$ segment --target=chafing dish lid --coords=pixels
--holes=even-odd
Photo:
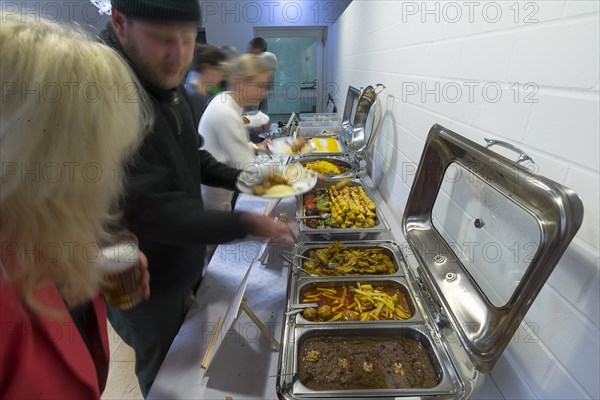
[[[541,176],[535,175],[520,165],[439,125],[434,125],[429,133],[403,217],[403,229],[407,240],[419,264],[419,274],[447,314],[448,320],[456,329],[467,353],[476,368],[481,372],[489,372],[508,344],[530,306],[579,228],[583,218],[583,208],[580,198],[572,190]]]
[[[378,99],[378,91],[373,86],[369,85],[363,91],[359,98],[354,118],[351,126],[344,126],[345,133],[350,139],[350,147],[356,154],[361,155],[365,154],[373,145],[382,117],[381,105]],[[377,84],[376,87],[380,88],[379,93],[386,87],[381,84]]]
[[[355,117],[359,99],[361,94],[361,90],[349,85],[348,89],[344,109],[342,119],[342,126],[349,126],[351,129],[351,125]]]

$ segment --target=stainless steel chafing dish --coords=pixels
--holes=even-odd
[[[336,179],[351,177],[357,177],[361,171],[361,163],[351,154],[343,154],[341,155],[314,155],[302,157],[291,161],[291,163],[298,163],[305,167],[308,163],[312,163],[323,160],[330,162],[339,167],[343,167],[348,169],[348,171],[337,174],[333,177]]]
[[[465,399],[470,397],[481,382],[485,373],[491,371],[581,224],[583,216],[583,207],[580,199],[573,191],[544,177],[533,175],[520,165],[442,127],[437,125],[431,129],[403,216],[403,228],[407,244],[401,247],[387,243],[388,249],[398,249],[399,271],[391,276],[312,278],[296,268],[290,268],[288,283],[287,306],[291,310],[298,301],[301,291],[308,285],[333,285],[355,280],[379,282],[389,280],[406,285],[417,313],[408,320],[371,322],[317,323],[292,314],[286,316],[277,387],[279,397],[284,399],[362,398],[396,399],[400,397],[447,399]],[[376,388],[364,388],[364,382],[346,382],[337,389],[321,389],[326,386],[313,385],[307,362],[319,362],[319,352],[306,352],[311,344],[322,339],[322,348],[334,339],[354,345],[365,339],[397,340],[410,337],[425,352],[433,370],[434,381],[424,387],[403,386],[384,375],[398,373],[398,369],[376,370],[363,367],[365,374],[382,374]],[[336,365],[334,351],[330,351],[323,360],[334,358],[334,363],[322,366],[336,373],[330,376],[342,377],[342,369],[352,367],[346,357]],[[311,245],[300,245],[295,248],[294,263],[301,264],[301,257]],[[357,358],[362,362],[365,352],[360,348]],[[382,246],[375,241],[364,245]]]
[[[381,250],[382,254],[387,255],[391,260],[394,267],[394,273],[386,275],[376,275],[380,277],[390,277],[405,276],[405,260],[402,254],[400,246],[396,242],[388,240],[357,240],[353,241],[340,241],[342,247],[346,248],[363,250],[376,248]],[[306,242],[295,245],[293,251],[294,256],[292,261],[297,265],[302,265],[302,256],[306,257],[310,256],[310,251],[325,248],[332,246],[333,242]],[[300,279],[307,277],[306,273],[298,269],[297,273]],[[342,276],[337,276],[334,278],[345,278]],[[370,275],[361,275],[362,278]],[[327,275],[322,276],[327,278]]]
[[[351,153],[356,159],[361,160],[365,158],[366,154],[373,146],[378,132],[382,116],[382,109],[378,95],[386,86],[378,84],[374,87],[369,85],[362,92],[355,88],[350,86],[348,90],[344,112],[340,126],[330,127],[302,127],[300,136],[310,138],[325,138],[329,136],[320,136],[321,130],[332,130],[337,134],[328,137],[338,140],[341,148],[339,152],[334,152],[320,151],[318,155],[339,155],[345,153]],[[301,132],[303,128],[307,134]]]
[[[298,228],[301,233],[312,236],[318,236],[328,240],[352,240],[374,238],[380,234],[390,230],[388,223],[379,208],[375,209],[376,219],[376,226],[368,228],[311,228],[302,221],[298,221]],[[351,187],[358,186],[362,186],[366,194],[373,201],[375,196],[368,186],[359,178],[349,179],[347,185]],[[299,218],[304,217],[303,195],[297,197],[298,206],[296,216]],[[318,182],[315,189],[327,188],[338,183],[335,181]]]
[[[349,286],[356,287],[357,283],[364,284],[368,284],[374,287],[387,287],[396,289],[405,296],[410,313],[410,318],[394,320],[395,323],[408,323],[423,322],[423,317],[409,288],[406,278],[402,276],[380,276],[366,275],[358,277],[354,276],[350,277],[336,277],[334,280],[329,277],[321,277],[317,278],[303,277],[299,273],[299,279],[294,283],[290,297],[295,304],[301,304],[303,301],[303,296],[306,291],[318,288],[336,288],[342,286]],[[316,323],[304,317],[302,313],[297,313],[295,322],[302,325]],[[319,322],[320,326],[331,324],[345,324],[352,321],[337,320],[330,322]],[[390,320],[383,319],[379,321],[371,321],[371,323],[378,324],[388,324]]]

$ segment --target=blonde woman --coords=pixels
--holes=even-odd
[[[250,142],[242,116],[242,111],[244,107],[257,105],[267,97],[272,70],[260,57],[250,54],[243,54],[232,61],[230,68],[230,90],[217,95],[207,107],[200,121],[198,131],[205,139],[204,148],[208,151],[218,160],[228,165],[242,170],[255,163],[255,150],[267,150],[263,148],[258,148]],[[230,211],[233,192],[225,189],[202,185],[202,194],[207,208],[224,211]]]
[[[128,67],[113,50],[88,38],[81,30],[37,19],[14,17],[0,13],[0,65],[2,85],[2,98],[0,118],[0,155],[2,170],[0,197],[0,316],[3,335],[0,346],[0,398],[59,398],[98,399],[106,383],[108,364],[108,345],[105,304],[99,293],[103,280],[96,267],[98,241],[111,239],[105,228],[117,221],[113,213],[123,184],[121,167],[142,140],[141,133],[147,122],[145,103],[136,90],[137,84]]]

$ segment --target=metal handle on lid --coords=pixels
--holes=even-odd
[[[386,87],[386,86],[380,83],[378,83],[377,85],[376,83],[376,88],[382,87],[380,88],[382,89],[377,92],[376,90],[376,94],[378,94],[382,92]]]
[[[489,148],[495,145],[497,145],[516,152],[519,153],[519,158],[514,162],[520,163],[528,160],[535,164],[533,159],[522,150],[515,146],[507,142],[498,140],[485,138],[487,144],[486,148]]]

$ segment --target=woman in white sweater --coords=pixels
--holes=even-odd
[[[228,165],[242,170],[255,163],[256,159],[255,154],[256,150],[263,149],[251,143],[242,116],[243,107],[258,105],[260,101],[267,97],[272,71],[270,67],[256,55],[248,54],[243,54],[232,61],[230,68],[230,90],[216,95],[206,109],[199,123],[198,132],[204,139],[204,149],[208,151],[218,160]],[[233,192],[228,190],[202,185],[202,193],[206,209],[230,211]]]

